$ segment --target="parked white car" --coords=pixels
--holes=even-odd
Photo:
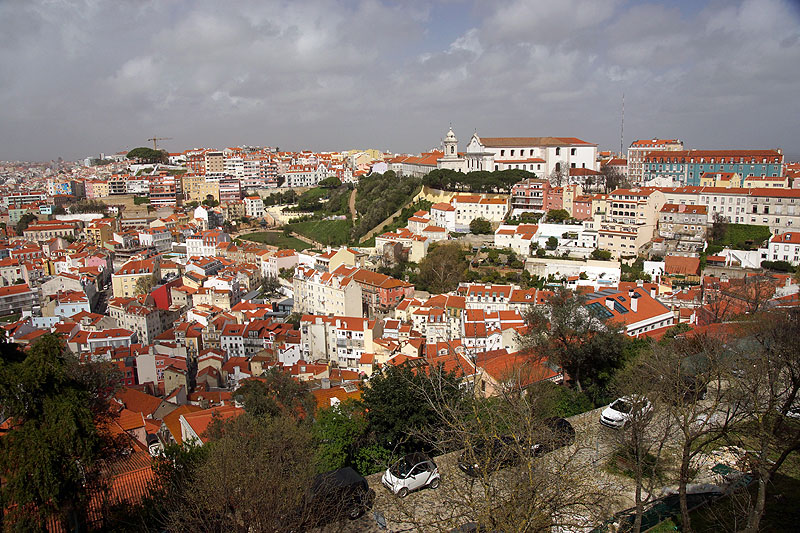
[[[601,424],[614,429],[622,428],[637,415],[644,416],[648,416],[652,411],[652,405],[648,399],[644,397],[634,396],[624,396],[614,401],[602,411],[600,419]]]
[[[439,486],[441,476],[436,465],[432,459],[423,453],[413,453],[405,457],[387,469],[382,477],[382,483],[394,494],[402,498],[406,496],[411,491],[427,487],[435,489]]]

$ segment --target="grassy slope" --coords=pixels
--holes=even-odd
[[[253,233],[246,234],[239,236],[240,239],[277,246],[282,248],[298,250],[298,251],[307,249],[311,247],[311,245],[301,240],[294,237],[286,237],[280,232],[255,232]]]
[[[753,249],[757,249],[763,242],[772,235],[768,227],[744,224],[728,224],[726,234],[722,239],[713,242],[710,244],[740,248],[745,246],[746,241],[752,241],[752,245]]]
[[[290,224],[286,226],[294,232],[305,236],[323,244],[337,245],[349,243],[350,237],[351,222],[347,220],[314,220]]]

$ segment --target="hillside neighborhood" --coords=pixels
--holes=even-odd
[[[591,531],[631,507],[640,527],[657,495],[654,487],[645,489],[650,463],[622,458],[617,437],[600,432],[600,411],[626,391],[624,372],[647,371],[645,361],[666,361],[666,351],[707,358],[704,388],[717,402],[709,409],[692,384],[692,409],[706,409],[709,420],[728,415],[723,426],[706,427],[685,449],[700,443],[732,446],[730,425],[765,419],[753,411],[730,413],[729,393],[748,370],[722,369],[717,349],[739,353],[737,343],[753,342],[768,351],[784,341],[777,380],[790,380],[770,401],[791,446],[778,449],[793,459],[798,449],[796,347],[764,322],[779,323],[794,336],[800,297],[800,164],[786,161],[781,149],[712,150],[688,148],[678,139],[637,139],[624,154],[598,150],[598,145],[575,137],[481,137],[476,131],[463,147],[451,127],[436,149],[416,155],[367,150],[318,152],[247,146],[168,152],[145,147],[70,163],[0,162],[0,319],[6,346],[41,357],[60,346],[85,366],[110,368],[113,392],[100,417],[105,430],[124,442],[125,457],[98,467],[111,490],[87,493],[86,525],[110,528],[108,508],[145,505],[155,484],[162,488],[164,453],[204,447],[243,415],[273,411],[308,424],[324,470],[350,468],[368,480],[377,502],[357,514],[365,532],[389,523],[421,530],[448,530],[468,521],[485,523],[485,511],[424,522],[418,509],[448,507],[428,501],[431,490],[395,500],[384,495],[410,492],[374,477],[406,454],[425,452],[435,459],[418,459],[432,488],[449,463],[478,431],[448,410],[436,424],[437,403],[464,394],[487,407],[507,401],[509,417],[522,399],[568,422],[577,447],[591,433],[596,451],[591,461],[576,449],[560,466],[599,469],[599,455],[612,464],[590,491],[613,485],[620,498],[581,503],[583,511],[549,501],[553,531]],[[49,531],[64,531],[72,516],[60,506],[31,501],[13,510],[44,519]],[[721,464],[767,486],[775,472],[761,463],[747,471],[739,458]],[[714,474],[691,463],[699,479],[688,479],[688,455],[674,487],[709,483]],[[4,410],[2,438],[10,440],[26,415]],[[657,383],[626,398],[650,398],[641,412],[659,411]],[[185,511],[185,530],[204,530],[203,519]],[[450,385],[418,397],[436,376]],[[662,443],[680,451],[681,440],[668,431]],[[197,493],[224,488],[194,479]],[[442,475],[440,492],[463,473]],[[759,450],[775,462],[774,445]],[[419,506],[415,512],[397,505],[401,500]],[[673,515],[689,514],[684,499]],[[650,368],[649,380],[668,379]],[[259,432],[240,421],[237,431]],[[660,454],[650,447],[637,458]],[[334,454],[335,438],[347,441]],[[286,447],[309,445],[289,439]]]

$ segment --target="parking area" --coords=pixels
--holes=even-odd
[[[413,492],[401,499],[391,493],[381,482],[382,472],[367,476],[368,483],[376,493],[376,499],[372,510],[357,520],[339,524],[334,529],[338,531],[355,532],[446,531],[470,521],[470,507],[478,506],[484,501],[483,484],[465,475],[457,466],[461,450],[434,457],[441,474],[441,483],[437,489],[426,488]],[[633,505],[633,485],[630,479],[610,474],[602,467],[614,450],[614,430],[599,425],[600,408],[568,419],[576,430],[576,444],[534,460],[549,461],[575,470],[575,477],[596,484],[598,491],[609,491],[609,507],[617,511]],[[587,528],[577,527],[571,531],[587,530],[597,522],[596,517],[583,517]],[[501,491],[503,470],[491,475],[499,477]],[[376,514],[385,522],[385,529],[378,524]],[[581,523],[581,517],[577,517],[574,523]]]

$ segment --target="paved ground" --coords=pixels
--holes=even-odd
[[[338,524],[328,530],[355,533],[418,531],[445,531],[469,521],[463,514],[466,502],[472,493],[480,500],[481,483],[475,483],[458,469],[457,462],[459,451],[434,458],[443,477],[439,489],[424,489],[410,494],[403,500],[393,495],[381,483],[382,472],[367,477],[370,486],[376,493],[376,499],[372,510],[358,520]],[[577,432],[576,444],[563,451],[553,452],[551,459],[583,471],[577,475],[595,480],[598,487],[613,487],[614,508],[620,510],[633,505],[633,485],[629,479],[613,476],[601,468],[613,450],[613,431],[598,424],[599,409],[576,416],[570,419]],[[378,513],[386,520],[386,529],[379,527],[375,520]],[[413,526],[413,522],[426,521],[430,526],[421,528]],[[591,516],[589,520],[592,524],[600,521]],[[548,456],[536,460],[548,460]],[[500,472],[492,475],[504,475]]]

